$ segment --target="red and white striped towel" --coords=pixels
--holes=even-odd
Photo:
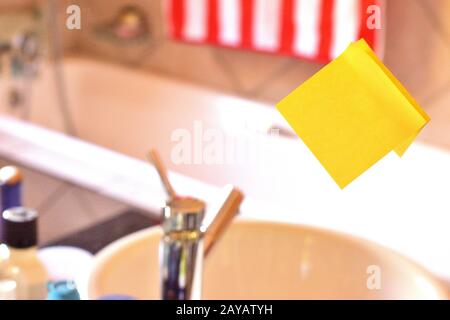
[[[363,37],[380,56],[383,45],[383,35],[382,30],[371,29],[367,27],[366,21],[369,15],[367,8],[372,5],[382,5],[382,0],[166,0],[165,11],[169,34],[174,39],[188,42],[219,45],[294,56],[314,61],[327,62],[339,55],[351,43]]]

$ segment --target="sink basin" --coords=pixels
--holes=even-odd
[[[203,284],[203,299],[210,299],[447,299],[446,291],[441,283],[435,279],[426,271],[401,255],[367,241],[345,235],[314,228],[295,225],[236,219],[205,260]],[[94,299],[106,294],[126,294],[142,299],[160,299],[159,280],[158,247],[162,232],[159,227],[152,227],[127,236],[108,246],[97,255],[89,285],[89,298]]]

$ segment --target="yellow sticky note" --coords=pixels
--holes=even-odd
[[[364,40],[359,40],[351,45],[338,57],[297,88],[277,104],[277,108],[298,135],[310,149],[340,187],[343,188],[392,150],[401,156],[430,119],[407,91],[377,57]]]

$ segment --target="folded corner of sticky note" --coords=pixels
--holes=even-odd
[[[400,156],[405,152],[420,131],[430,119],[409,93],[379,59],[363,39],[352,44],[337,58],[331,62],[280,101],[276,107],[340,187],[343,188],[392,150]]]

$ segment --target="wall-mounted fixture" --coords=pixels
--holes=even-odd
[[[19,56],[27,61],[32,61],[38,56],[39,48],[39,42],[35,33],[26,31],[24,32],[18,33],[14,36],[8,41],[0,43],[0,54],[10,53],[10,54]]]
[[[125,6],[120,9],[114,17],[112,21],[98,27],[97,32],[102,35],[105,35],[116,40],[120,40],[127,43],[139,42],[148,38],[150,32],[147,18],[143,10],[135,6]]]
[[[4,65],[2,72],[8,80],[8,88],[6,97],[7,103],[10,107],[14,108],[26,105],[27,97],[31,87],[31,80],[37,75],[40,42],[37,34],[31,31],[22,31],[13,36],[10,40],[2,43],[0,43],[0,56],[5,55],[7,59],[1,59]]]

